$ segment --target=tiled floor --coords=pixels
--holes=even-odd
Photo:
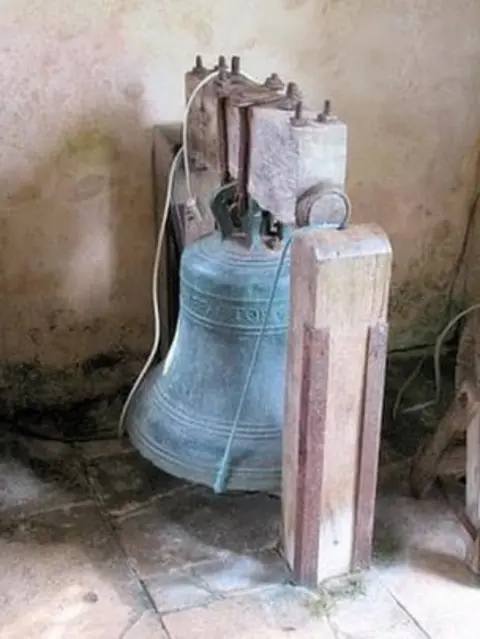
[[[378,504],[375,567],[367,574],[310,594],[295,587],[278,551],[280,500],[262,495],[214,496],[209,490],[188,485],[167,476],[141,460],[135,452],[115,441],[70,445],[4,435],[0,440],[0,638],[5,639],[167,639],[422,639],[477,639],[480,620],[480,589],[463,564],[465,536],[453,513],[439,497],[418,504],[406,496],[403,462],[387,464],[383,470],[382,488]]]

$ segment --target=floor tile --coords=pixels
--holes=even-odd
[[[90,496],[81,465],[73,450],[69,445],[26,438],[17,438],[3,443],[0,461],[0,511],[23,516],[33,513],[89,500]]]
[[[224,594],[231,594],[277,584],[283,584],[291,582],[292,577],[283,559],[274,550],[268,550],[252,555],[233,555],[226,558],[204,563],[192,568],[192,573],[212,591]]]
[[[3,600],[0,610],[0,636],[12,639],[24,639],[28,637],[67,637],[71,639],[118,637],[146,608],[147,598],[128,570],[126,562],[95,507],[87,506],[72,506],[42,514],[20,522],[14,517],[0,520],[0,555],[3,559],[0,574],[0,590]]]
[[[151,610],[147,610],[143,612],[135,619],[129,625],[117,639],[169,639],[164,629],[158,614]],[[112,635],[106,635],[105,638],[109,637]]]
[[[425,635],[408,615],[396,602],[387,590],[382,586],[376,573],[367,573],[363,575],[339,580],[338,584],[325,587],[323,595],[318,595],[328,611],[330,625],[339,637],[353,637],[357,639],[383,639],[387,637],[395,637],[407,639],[424,639]]]
[[[145,579],[144,582],[155,604],[158,611],[163,614],[168,612],[177,611],[206,604],[218,598],[204,587],[199,581],[193,578],[192,574],[188,571],[178,570],[153,577]]]
[[[97,458],[87,461],[88,473],[94,489],[97,493],[106,509],[112,516],[119,517],[129,514],[150,501],[161,497],[178,488],[185,487],[185,483],[161,471],[144,459],[137,452],[133,451],[128,453],[119,454],[108,457]]]
[[[402,495],[396,496],[380,497],[377,508],[377,517],[397,533],[402,549],[393,562],[377,565],[377,570],[384,585],[429,635],[435,639],[451,639],[458,636],[467,639],[478,637],[480,586],[478,579],[470,573],[465,562],[468,537],[451,507],[433,493],[429,499],[417,501]]]
[[[279,538],[280,501],[263,495],[236,495],[216,496],[209,489],[193,488],[187,492],[167,497],[130,516],[118,520],[118,529],[125,549],[136,565],[142,576],[149,576],[176,568],[181,568],[202,561],[224,558],[233,553],[241,554],[274,546]]]
[[[213,603],[207,606],[164,616],[164,623],[172,639],[256,639],[276,639],[281,637],[295,639],[335,639],[326,619],[315,617],[309,608],[310,596],[300,590],[288,586],[284,587],[279,586],[247,595],[236,597]]]

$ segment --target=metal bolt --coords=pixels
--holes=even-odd
[[[277,108],[284,110],[294,110],[298,102],[302,99],[302,95],[299,88],[297,84],[293,82],[288,82],[285,95],[280,97],[277,103]]]
[[[323,112],[319,113],[317,117],[317,121],[326,123],[329,122],[336,120],[335,115],[334,117],[331,113],[331,100],[328,99],[324,101],[324,107]]]
[[[302,97],[300,90],[297,84],[293,82],[289,82],[287,85],[286,93],[286,97],[293,100],[300,100]]]
[[[303,116],[303,105],[302,101],[298,101],[295,106],[295,111],[294,115],[291,119],[291,124],[294,126],[304,126],[307,122]]]
[[[228,73],[226,63],[226,59],[224,55],[220,55],[218,59],[218,64],[214,67],[214,71],[218,71],[218,76],[215,80],[216,85],[226,83],[228,79]]]
[[[232,56],[231,61],[231,71],[232,75],[238,75],[240,72],[240,57],[238,56]]]
[[[274,72],[269,76],[265,79],[264,86],[267,88],[273,90],[277,90],[279,91],[285,89],[285,84],[278,75],[278,74]]]
[[[195,59],[195,64],[192,70],[192,73],[198,77],[202,77],[206,74],[207,70],[206,69],[203,65],[202,57],[201,55],[197,55]]]

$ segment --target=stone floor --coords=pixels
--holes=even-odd
[[[214,496],[209,490],[185,484],[154,469],[127,446],[116,441],[79,444],[60,444],[5,434],[0,437],[0,633],[1,639],[150,639],[275,639],[280,637],[295,639],[471,639],[478,638],[480,590],[464,565],[465,535],[453,512],[438,495],[420,504],[409,499],[405,486],[405,462],[394,455],[384,453],[380,494],[378,501],[374,567],[370,572],[309,593],[295,586],[278,550],[280,511],[280,500],[263,495]]]

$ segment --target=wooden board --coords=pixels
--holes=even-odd
[[[328,578],[344,574],[368,562],[370,556],[386,352],[386,327],[392,256],[391,246],[384,232],[377,225],[358,225],[343,231],[312,229],[298,231],[292,244],[292,266],[291,321],[288,350],[283,476],[283,531],[285,554],[298,580],[312,586]]]
[[[169,165],[173,158],[173,155],[163,132],[160,126],[153,126],[152,159],[152,183],[155,230],[153,241],[157,242],[157,236],[163,220]],[[160,262],[158,288],[160,312],[161,333],[160,334],[159,355],[162,360],[167,354],[172,337],[169,333],[170,302],[167,287],[168,273],[167,242],[164,237]]]
[[[468,315],[461,336],[458,349],[455,374],[455,395],[446,413],[441,420],[436,430],[428,440],[422,443],[412,463],[410,475],[410,486],[412,494],[418,498],[423,498],[434,483],[436,479],[445,475],[466,476],[466,506],[461,518],[471,538],[467,554],[467,563],[475,573],[480,574],[480,366],[480,312],[478,308]],[[463,438],[463,445],[458,444]]]

